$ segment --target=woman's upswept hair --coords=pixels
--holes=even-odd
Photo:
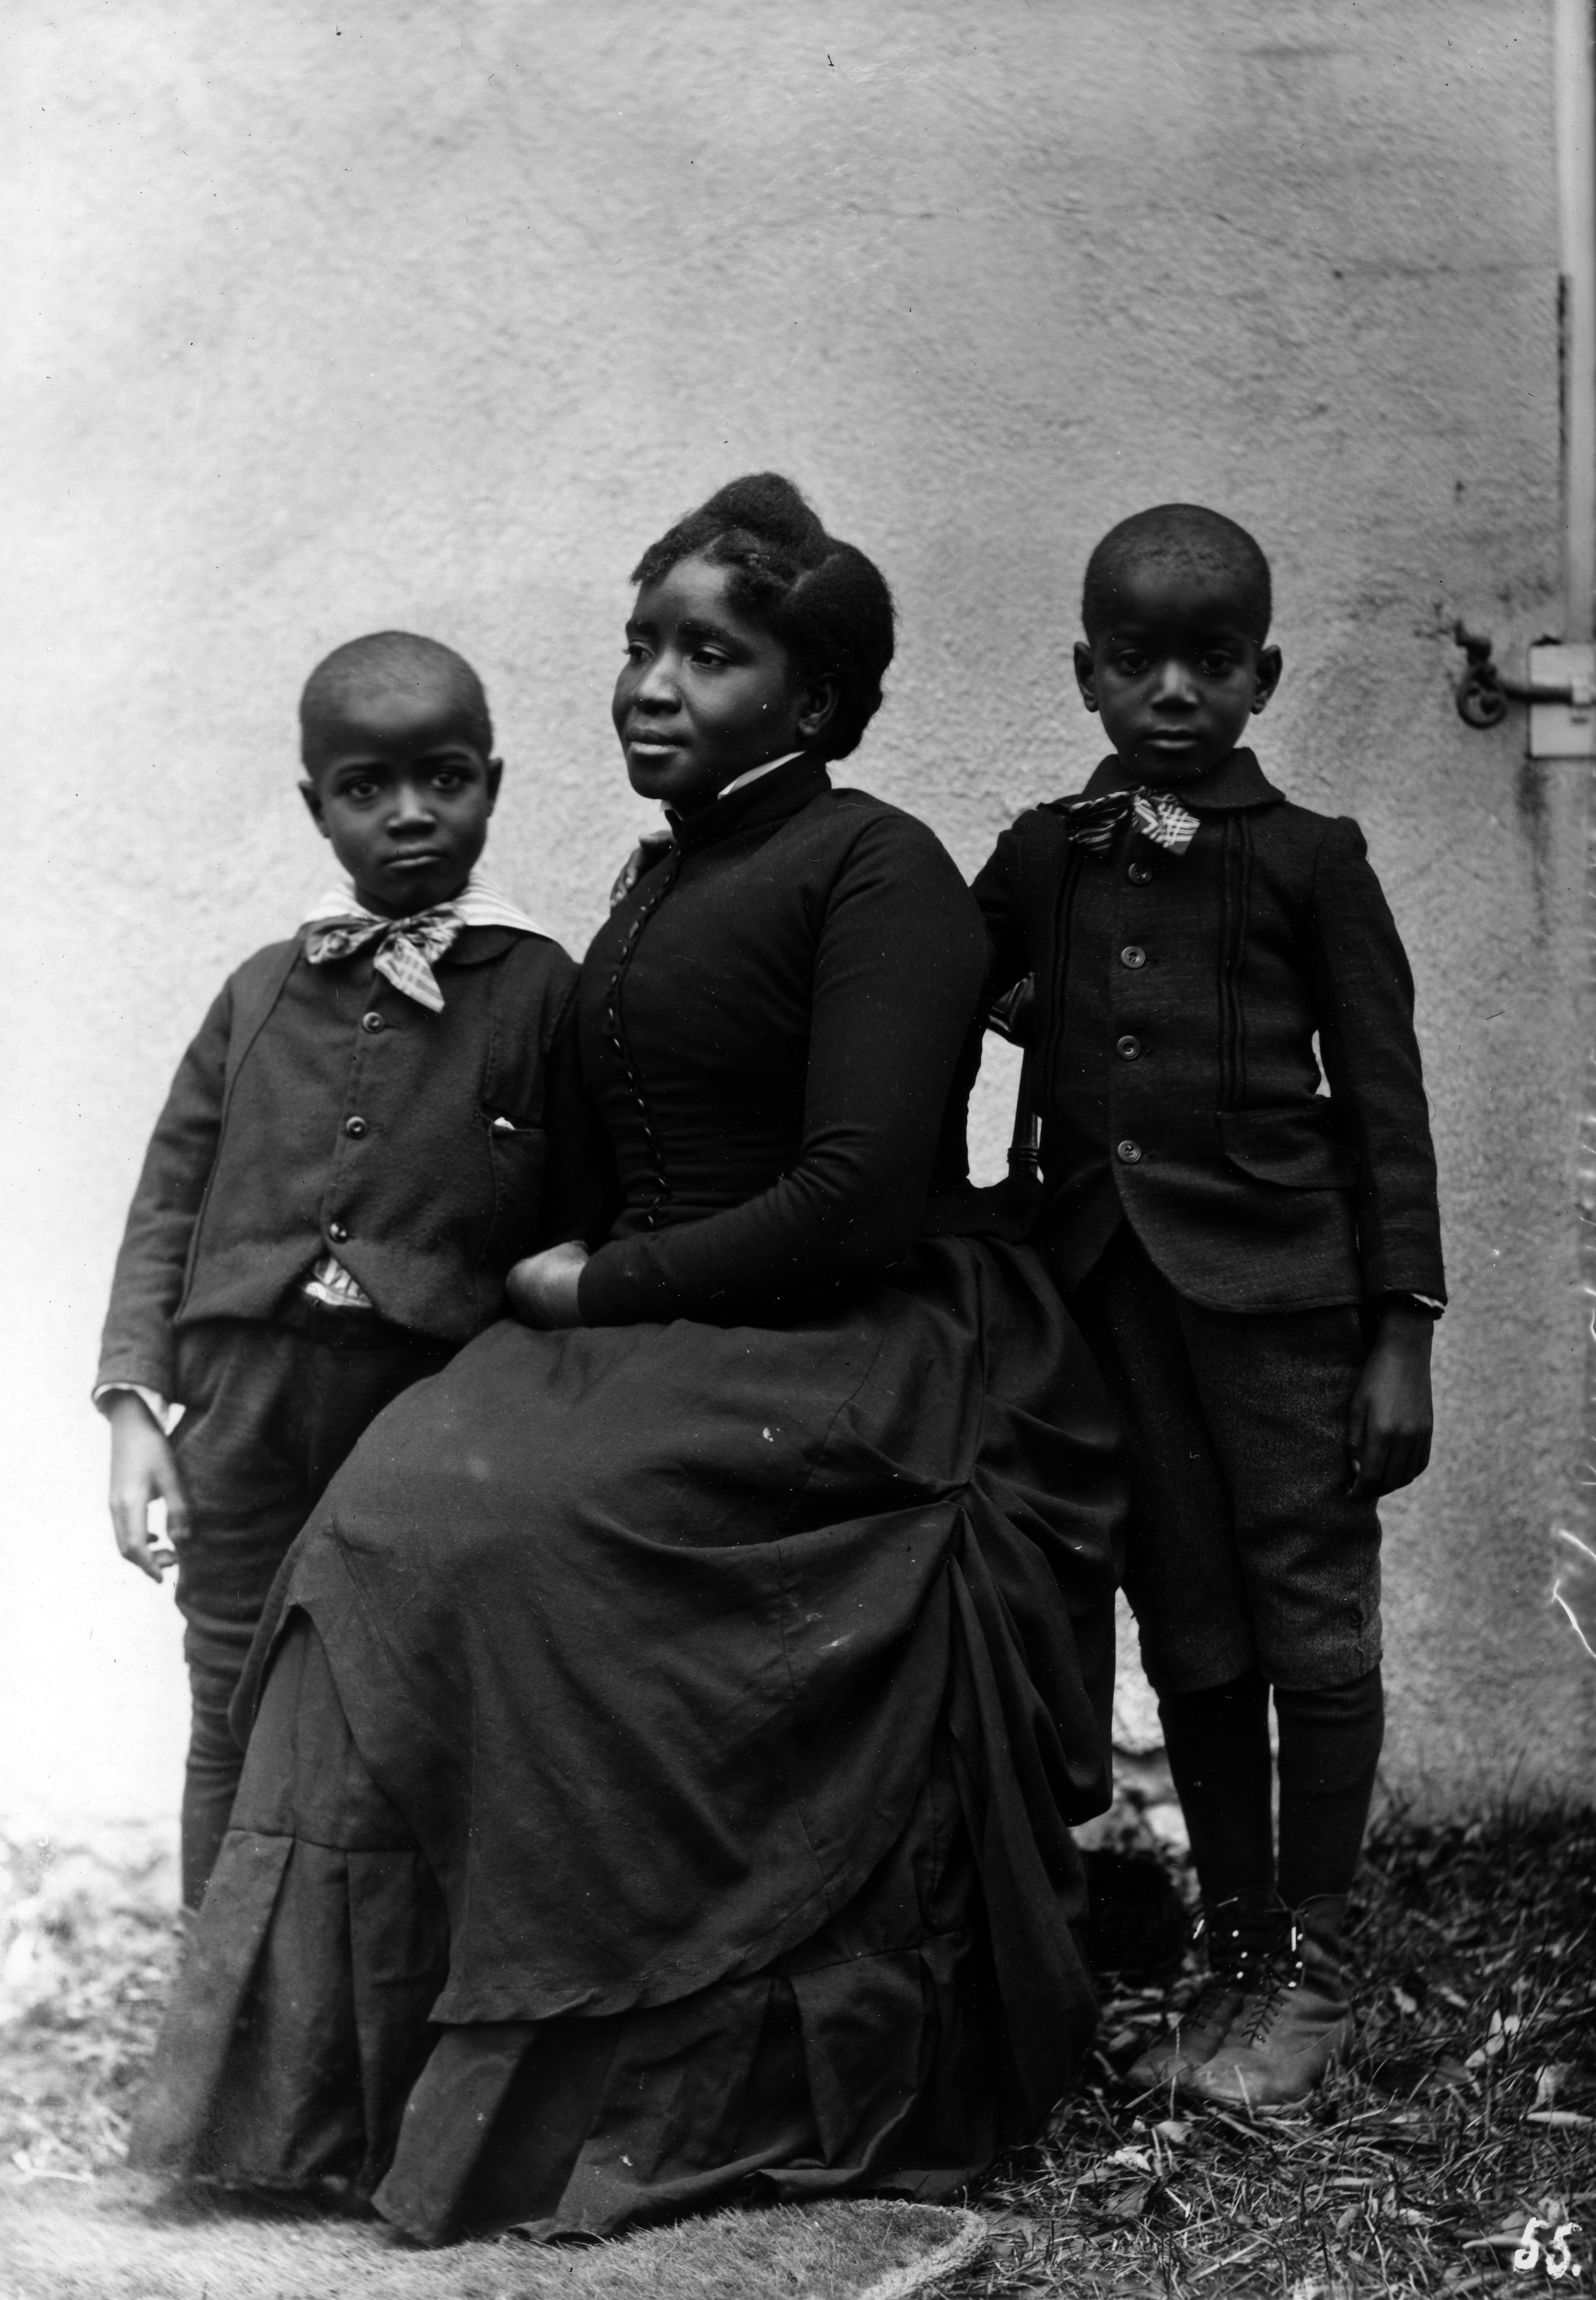
[[[854,546],[830,537],[795,485],[777,474],[760,472],[729,482],[650,546],[632,573],[640,586],[658,581],[683,558],[697,554],[728,571],[727,600],[738,612],[765,628],[786,648],[802,679],[835,677],[839,689],[836,707],[814,747],[828,759],[846,756],[856,748],[882,699],[882,680],[894,650],[894,611],[888,586],[872,562]]]

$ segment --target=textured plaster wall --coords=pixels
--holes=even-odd
[[[641,812],[624,788],[606,718],[629,563],[660,527],[726,475],[767,463],[792,471],[891,574],[902,611],[902,653],[856,779],[927,815],[970,869],[1020,806],[1078,781],[1096,755],[1068,669],[1080,567],[1104,525],[1150,499],[1199,496],[1252,524],[1275,560],[1287,683],[1260,736],[1266,764],[1303,801],[1360,817],[1413,953],[1436,1114],[1456,1304],[1441,1334],[1438,1466],[1389,1516],[1393,1780],[1451,1804],[1510,1779],[1551,1786],[1589,1779],[1596,1676],[1547,1602],[1550,1529],[1569,1509],[1580,1388],[1572,1177],[1583,1049],[1581,773],[1524,764],[1517,731],[1467,733],[1451,708],[1447,616],[1461,608],[1509,643],[1558,626],[1557,378],[1549,34],[1534,0],[461,0],[12,1],[5,24],[4,595],[6,1221],[5,1793],[68,1808],[166,1809],[183,1710],[173,1612],[113,1558],[102,1510],[103,1434],[83,1404],[112,1255],[143,1142],[174,1061],[225,969],[291,923],[324,869],[295,792],[294,700],[317,655],[362,629],[406,624],[457,643],[486,676],[510,770],[490,856],[502,880],[579,951]],[[985,1161],[1002,1151],[1002,1087],[985,1104]]]

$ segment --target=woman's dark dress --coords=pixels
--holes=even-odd
[[[501,1323],[379,1418],[334,1483],[287,1562],[243,1784],[135,2135],[136,2163],[245,2182],[352,2179],[401,2229],[423,2239],[517,2224],[537,2235],[595,2232],[755,2188],[785,2199],[858,2189],[936,2197],[973,2179],[1072,2083],[1094,2021],[1072,1929],[1084,1899],[1068,1826],[1103,1805],[1118,1479],[1112,1428],[1082,1346],[1026,1248],[940,1234],[938,1124],[985,967],[980,921],[947,855],[923,825],[798,761],[692,820],[600,931],[582,973],[583,1061],[617,1150],[625,1211],[582,1275],[582,1329],[549,1334]]]

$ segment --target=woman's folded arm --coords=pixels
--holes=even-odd
[[[884,812],[864,824],[835,881],[818,938],[802,1153],[792,1168],[769,1188],[743,1204],[696,1221],[605,1244],[584,1268],[578,1294],[583,1321],[594,1326],[689,1318],[717,1324],[778,1322],[866,1286],[904,1254],[920,1226],[947,1092],[989,962],[983,922],[951,859],[932,833],[906,815]]]

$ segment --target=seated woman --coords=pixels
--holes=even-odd
[[[979,2176],[1003,2141],[1032,2131],[1076,2076],[1095,2019],[1075,1938],[1084,1892],[1068,1826],[1105,1804],[1114,1542],[1122,1503],[1114,1430],[1091,1362],[1027,1248],[957,1234],[963,1112],[943,1120],[986,968],[983,927],[950,857],[912,816],[827,779],[876,711],[894,640],[891,597],[870,562],[829,536],[787,482],[764,476],[728,486],[644,555],[614,713],[634,788],[664,801],[670,823],[591,946],[579,988],[583,1066],[614,1147],[624,1203],[604,1244],[558,1247],[520,1266],[511,1290],[531,1325],[501,1322],[378,1419],[284,1566],[240,1796],[162,2039],[134,2143],[136,2163],[242,2183],[347,2182],[415,2239],[501,2229],[589,2234],[747,2192],[788,2200],[852,2190],[939,2197]]]

